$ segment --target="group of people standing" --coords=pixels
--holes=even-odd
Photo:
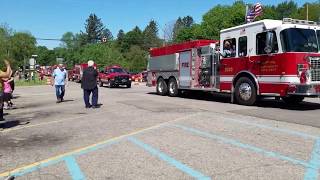
[[[85,107],[86,108],[99,108],[98,101],[98,91],[97,82],[98,72],[94,66],[94,61],[90,60],[89,62],[88,60],[88,68],[86,68],[83,72],[82,78],[81,81],[81,87],[83,90],[83,96]],[[60,103],[64,101],[65,89],[66,84],[67,86],[67,74],[68,74],[66,70],[63,66],[62,64],[59,64],[55,70],[53,71],[52,78],[52,83],[55,87],[57,102],[58,103]],[[89,99],[92,93],[92,97],[91,104]]]

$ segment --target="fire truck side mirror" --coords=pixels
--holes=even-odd
[[[266,44],[264,50],[267,54],[269,54],[273,51],[274,47],[274,33],[272,32],[267,32],[266,37]]]

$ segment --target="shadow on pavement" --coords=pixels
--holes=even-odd
[[[300,111],[304,111],[319,110],[320,108],[320,103],[308,102],[305,101],[295,105],[291,105],[287,104],[280,100],[275,100],[275,98],[262,98],[257,101],[257,102],[253,107],[273,108],[280,109],[291,110]],[[210,101],[224,103],[231,103],[229,94],[225,94],[206,92],[194,91],[190,91],[180,95],[178,98],[188,99],[206,101]],[[154,92],[150,92],[146,94],[159,96]]]
[[[0,128],[5,129],[7,129],[15,127],[21,125],[25,125],[31,123],[29,122],[22,122],[19,120],[14,120],[12,121],[2,121],[0,124]]]

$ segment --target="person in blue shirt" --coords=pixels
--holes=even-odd
[[[56,91],[57,103],[63,102],[65,93],[65,89],[67,74],[66,70],[64,69],[62,64],[59,64],[55,70],[54,71],[52,75],[54,82],[55,87]]]

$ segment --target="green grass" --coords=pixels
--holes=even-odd
[[[21,80],[15,80],[15,86],[33,86],[42,85],[46,85],[46,80],[42,80],[42,81],[38,79],[34,80],[30,80],[28,81],[23,79]]]

